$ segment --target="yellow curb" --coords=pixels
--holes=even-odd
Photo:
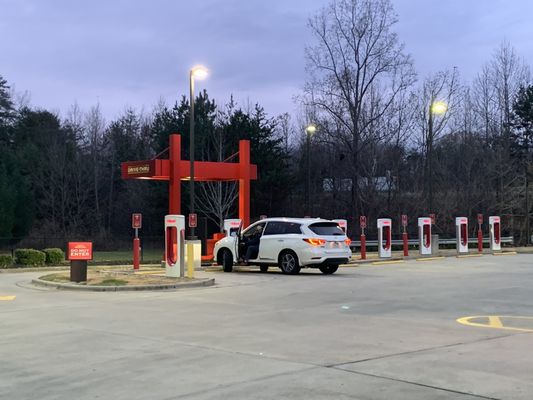
[[[15,299],[17,297],[15,296],[0,296],[0,301],[11,301]]]
[[[417,258],[416,261],[426,261],[441,260],[447,258],[443,256],[438,256],[440,257],[433,257],[421,258]]]
[[[357,267],[360,265],[358,264],[353,263],[351,264],[342,264],[338,266],[340,267]]]
[[[509,252],[493,253],[494,256],[500,256],[513,255],[517,255],[517,252],[515,251],[509,251]]]
[[[456,258],[463,258],[480,257],[484,255],[482,254],[469,254],[467,255],[457,255]]]
[[[393,264],[404,263],[404,260],[395,260],[391,261],[380,261],[369,263],[372,265],[384,265]]]

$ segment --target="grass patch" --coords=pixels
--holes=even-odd
[[[87,282],[81,283],[82,285],[95,286],[128,286],[162,284],[167,284],[186,280],[186,278],[171,278],[164,276],[164,271],[162,268],[157,275],[150,274],[146,275],[140,275],[129,272],[93,271],[89,270],[87,274]],[[70,283],[70,272],[57,272],[59,273],[48,274],[38,278],[46,281],[60,283]]]
[[[108,278],[104,279],[100,282],[95,283],[91,283],[91,285],[106,286],[124,286],[128,284],[128,282],[124,280],[113,278]]]
[[[70,276],[64,274],[58,273],[56,274],[51,274],[40,277],[39,279],[52,282],[65,283],[70,281]]]

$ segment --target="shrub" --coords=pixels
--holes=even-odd
[[[13,258],[11,255],[1,254],[0,255],[0,268],[9,268],[13,267]]]
[[[15,252],[15,260],[16,264],[24,266],[41,266],[45,264],[46,257],[45,253],[34,249],[16,249]]]
[[[46,256],[46,264],[51,265],[57,265],[61,264],[64,260],[65,259],[65,255],[62,249],[58,248],[48,248],[43,250]]]

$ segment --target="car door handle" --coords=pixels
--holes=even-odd
[[[284,242],[284,240],[282,239],[278,239],[278,242]]]

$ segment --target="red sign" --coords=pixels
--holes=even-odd
[[[434,225],[436,224],[436,215],[434,214],[430,214],[431,224]]]
[[[367,227],[367,221],[366,216],[360,216],[360,227],[364,229],[365,228]]]
[[[68,260],[92,260],[93,257],[92,252],[92,242],[68,242],[68,249],[67,256]]]
[[[140,213],[133,213],[132,216],[132,228],[137,229],[141,229],[142,227],[142,214]]]
[[[407,215],[401,215],[402,224],[405,228],[408,224],[408,219]]]
[[[483,223],[483,214],[477,214],[478,224],[482,225]]]
[[[190,213],[188,217],[188,224],[190,228],[196,228],[197,226],[197,214],[195,213]]]

